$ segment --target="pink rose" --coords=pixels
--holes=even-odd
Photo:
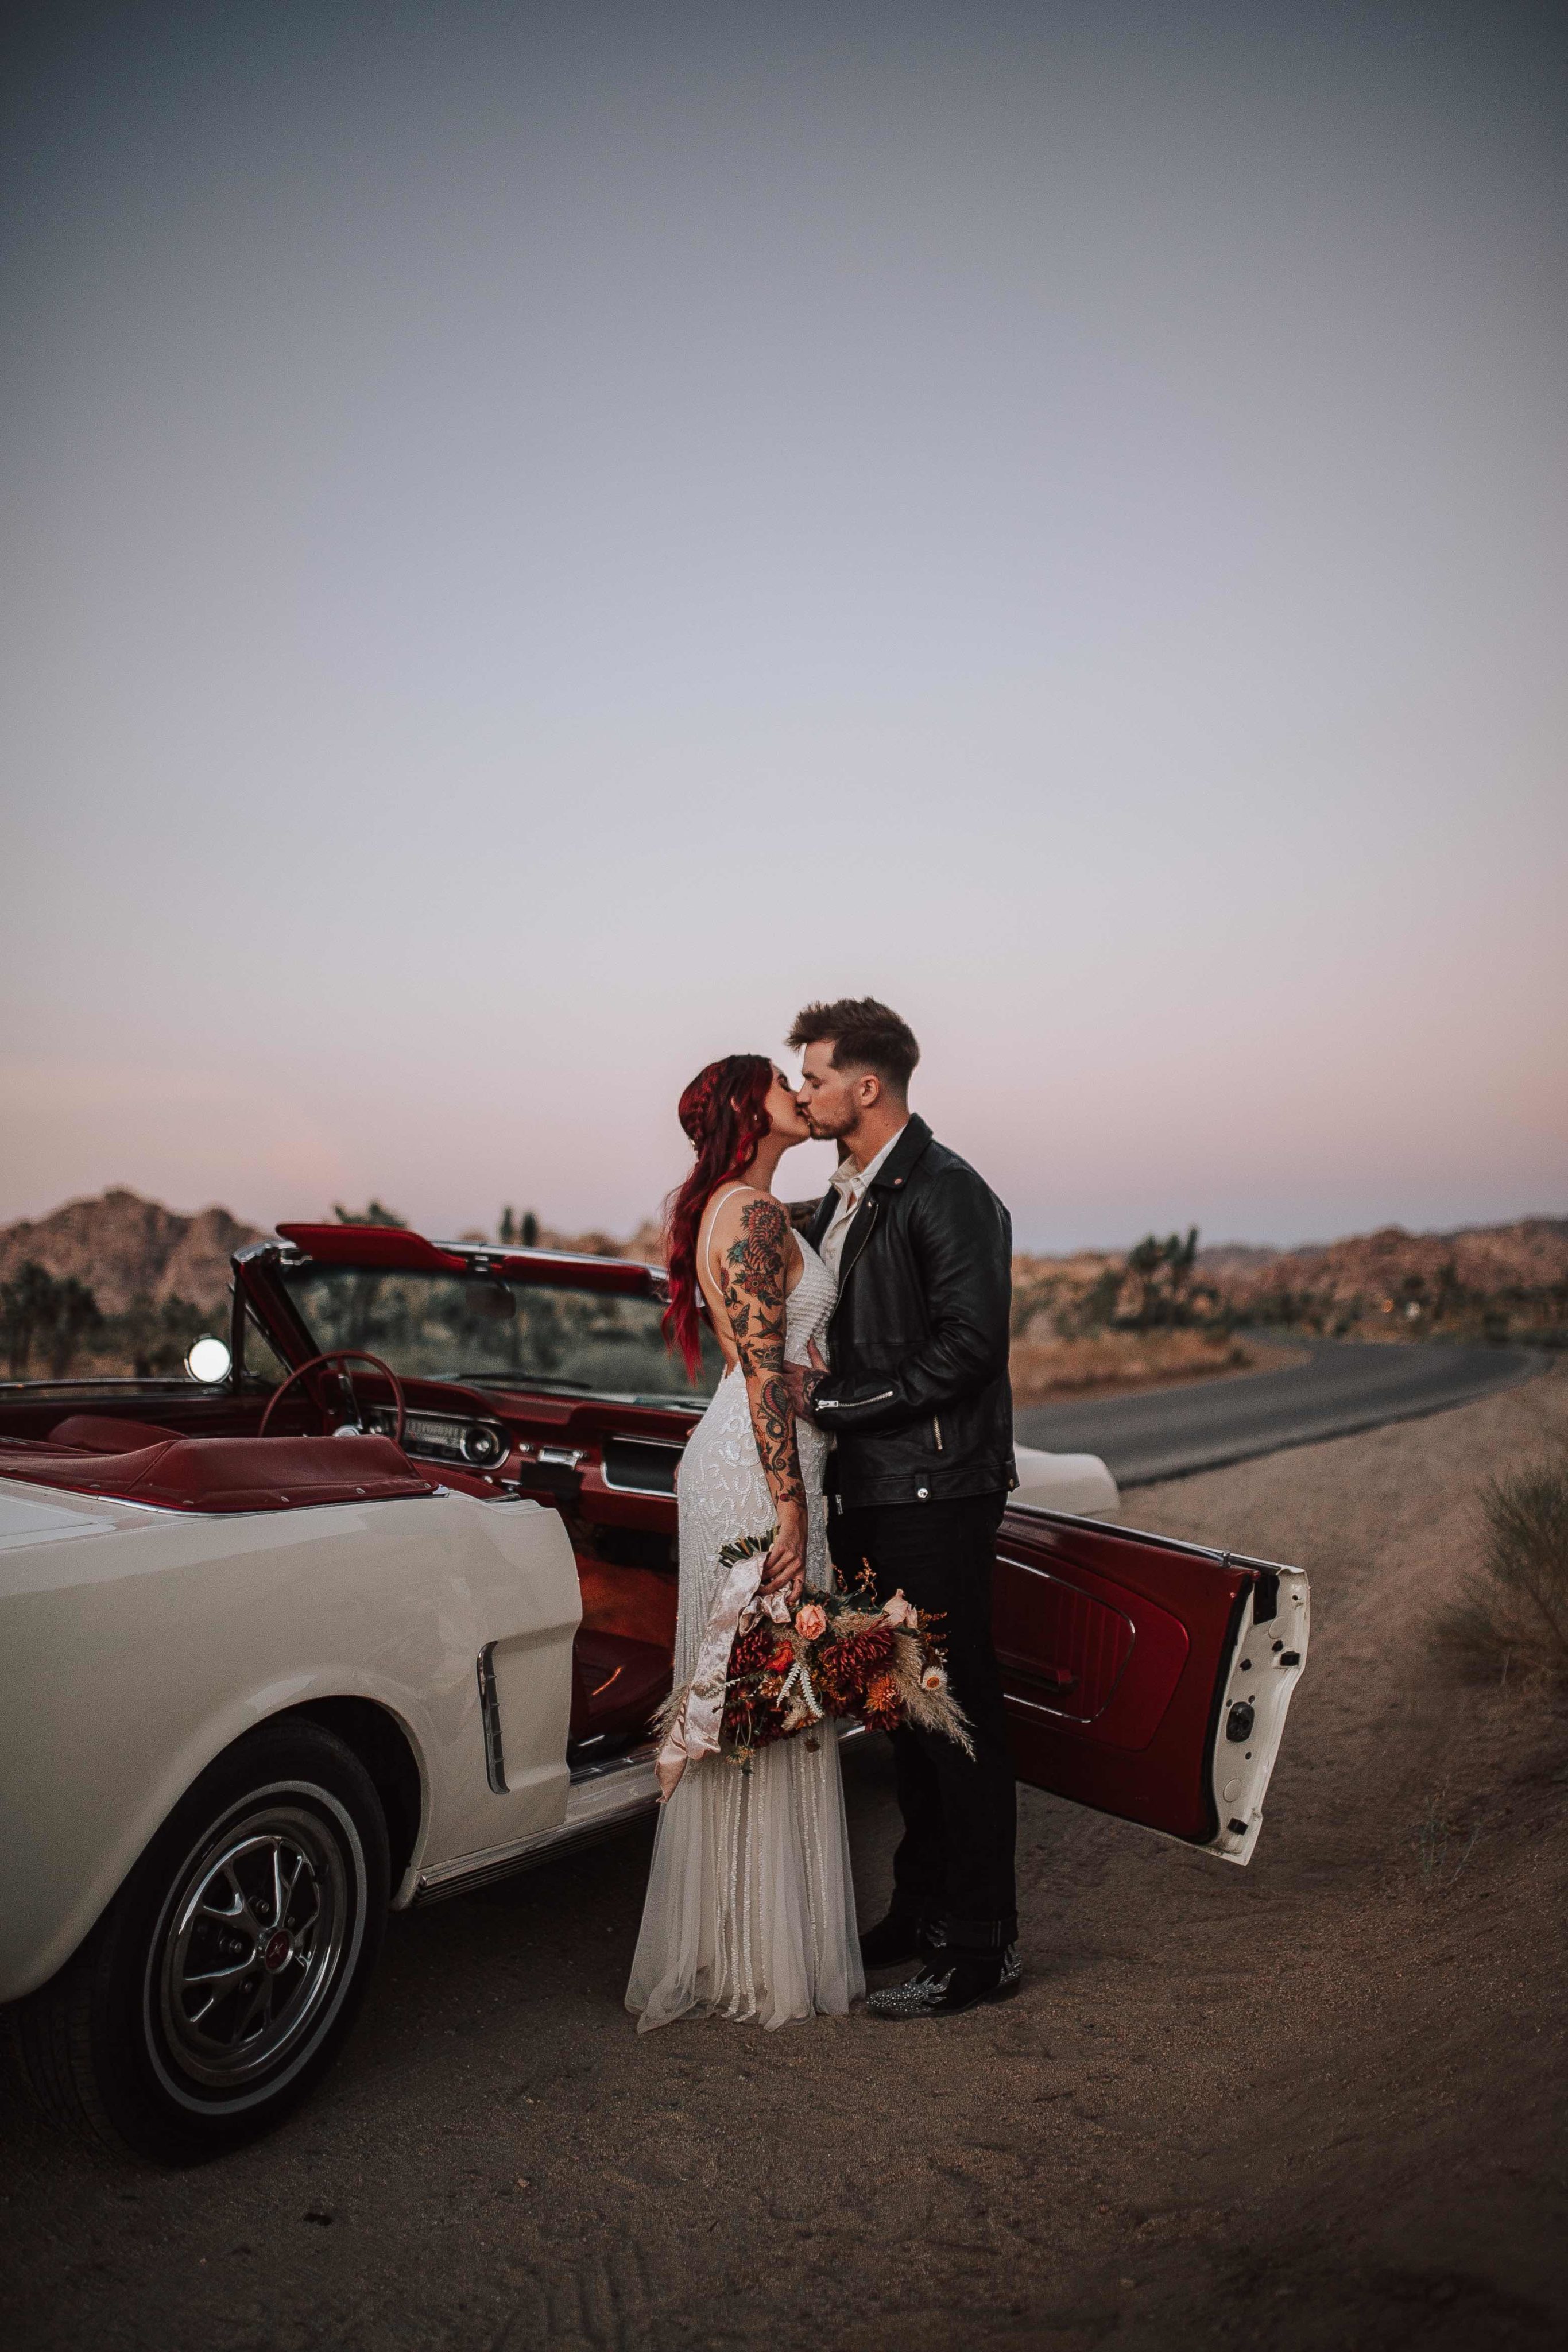
[[[900,1590],[884,1604],[882,1612],[885,1621],[895,1627],[912,1625],[915,1622],[917,1612]]]
[[[809,1642],[819,1640],[826,1633],[828,1622],[826,1612],[819,1603],[811,1602],[804,1605],[797,1612],[794,1622],[796,1630],[803,1639]]]

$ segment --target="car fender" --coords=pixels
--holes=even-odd
[[[77,1531],[6,1553],[0,1564],[0,1782],[6,1790],[0,1841],[0,2000],[19,1998],[47,1979],[83,1941],[168,1815],[211,1761],[260,1722],[322,1699],[360,1698],[387,1709],[407,1736],[422,1779],[418,1858],[441,1859],[493,1840],[551,1828],[564,1813],[571,1639],[580,1605],[570,1544],[555,1513],[448,1494],[425,1499],[207,1517],[71,1495]],[[524,1680],[529,1739],[509,1758],[507,1786],[497,1793],[486,1785],[476,1659],[494,1642],[505,1640]]]
[[[49,1979],[87,1938],[159,1831],[207,1768],[256,1726],[321,1700],[352,1698],[372,1702],[392,1717],[407,1740],[419,1772],[422,1800],[415,1858],[422,1856],[430,1818],[430,1724],[411,1693],[396,1691],[341,1664],[288,1676],[264,1688],[236,1696],[193,1730],[116,1825],[112,1839],[95,1853],[77,1850],[81,1870],[74,1898],[31,1948],[19,1969],[8,1965],[0,1976],[0,2000],[18,1999]]]

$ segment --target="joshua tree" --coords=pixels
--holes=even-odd
[[[47,1345],[54,1319],[55,1283],[45,1268],[34,1260],[25,1262],[11,1281],[0,1286],[0,1315],[3,1318],[9,1369],[13,1378],[26,1378],[35,1340]]]
[[[130,1359],[136,1378],[177,1375],[191,1344],[209,1326],[209,1318],[201,1307],[175,1295],[155,1304],[148,1295],[138,1295],[118,1322],[120,1345]]]
[[[1185,1240],[1174,1233],[1163,1242],[1151,1234],[1128,1254],[1126,1276],[1136,1285],[1136,1302],[1131,1314],[1122,1318],[1140,1329],[1158,1324],[1176,1326],[1195,1319],[1189,1294],[1197,1251],[1198,1228],[1189,1228]]]
[[[54,1284],[53,1323],[45,1341],[51,1376],[57,1380],[66,1378],[81,1342],[89,1333],[102,1328],[104,1319],[92,1290],[75,1277],[67,1277]]]
[[[10,1282],[0,1286],[0,1307],[11,1374],[17,1379],[26,1377],[35,1345],[45,1359],[51,1378],[65,1378],[86,1334],[102,1327],[104,1320],[92,1290],[74,1276],[55,1279],[37,1261],[26,1261]]]

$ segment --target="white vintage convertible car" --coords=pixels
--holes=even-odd
[[[10,1384],[0,1389],[0,1985],[33,2087],[66,2117],[167,2160],[217,2153],[279,2117],[317,2083],[347,2033],[374,1965],[389,1910],[455,1895],[638,1819],[655,1799],[647,1727],[671,1680],[675,1598],[674,1475],[703,1394],[678,1389],[658,1336],[662,1276],[627,1262],[436,1244],[390,1227],[292,1226],[236,1257],[231,1332],[210,1381]],[[1111,1527],[1115,1491],[1100,1464],[1033,1455],[998,1538],[995,1619],[1020,1779],[1244,1864],[1307,1646],[1308,1584],[1300,1571]]]

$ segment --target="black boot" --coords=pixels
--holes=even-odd
[[[1001,1951],[962,1951],[954,1957],[927,1964],[905,1983],[867,1995],[867,2013],[887,2022],[956,2015],[976,2006],[1007,2000],[1017,1993],[1021,1980],[1021,1966],[1016,1944]]]

